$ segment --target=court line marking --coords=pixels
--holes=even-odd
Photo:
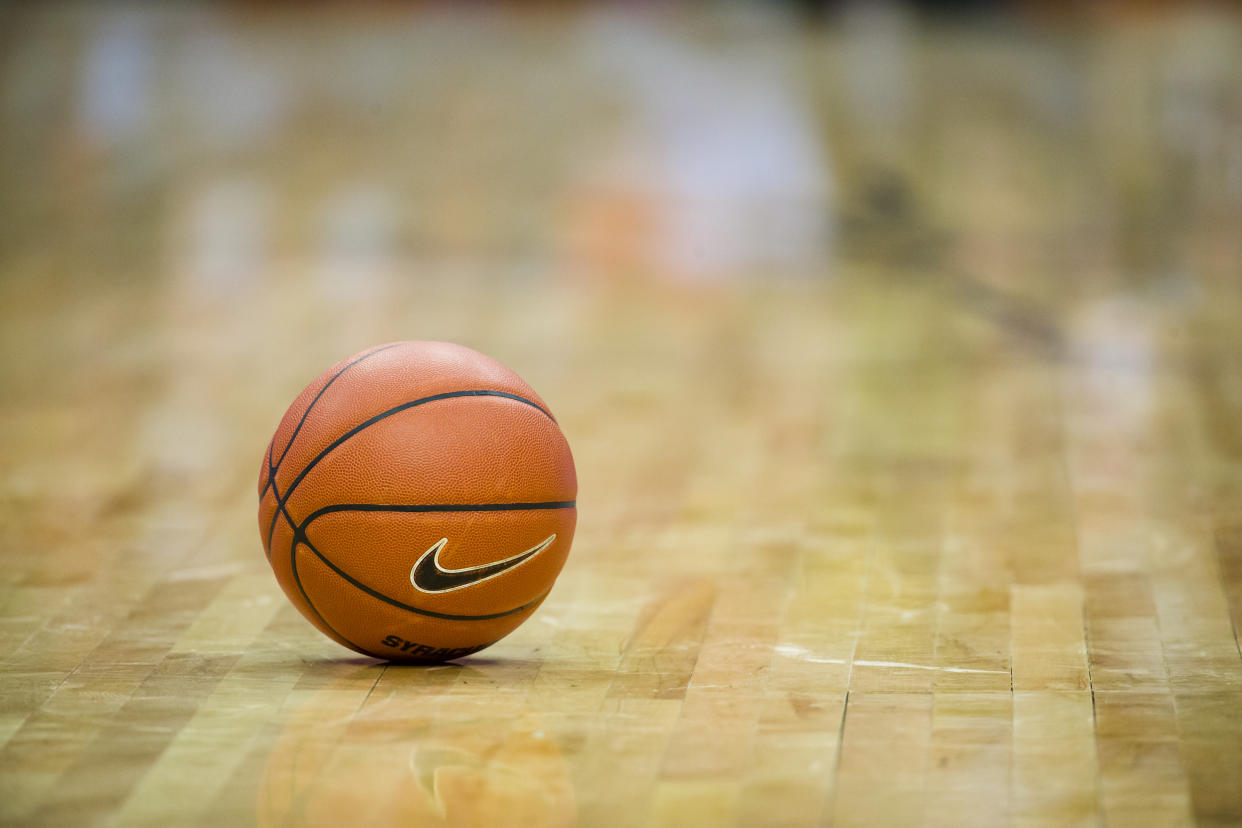
[[[814,663],[849,664],[856,666],[904,668],[956,673],[1010,675],[1010,670],[999,670],[918,664],[901,662],[866,660],[859,660],[836,658],[822,658],[809,655],[809,651],[804,648],[790,645],[782,645],[774,648],[775,652],[784,656]]]

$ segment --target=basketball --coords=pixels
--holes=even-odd
[[[282,590],[307,619],[328,637],[358,652],[385,660],[428,663],[461,657],[486,648],[517,628],[546,598],[565,561],[575,529],[577,480],[569,446],[547,405],[521,378],[500,363],[467,347],[443,342],[397,342],[371,348],[330,367],[293,400],[267,448],[259,476],[259,528],[266,554]]]

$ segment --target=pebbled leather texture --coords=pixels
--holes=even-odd
[[[570,448],[543,400],[513,372],[491,358],[463,346],[437,342],[397,342],[368,349],[329,368],[293,401],[266,450],[259,475],[259,531],[278,582],[293,604],[322,632],[347,647],[382,659],[429,662],[458,657],[490,645],[520,625],[546,596],[565,561],[575,531],[577,482]],[[555,541],[521,565],[461,589],[440,593],[421,592],[411,584],[411,569],[429,548],[447,538],[439,560],[446,569],[464,569],[513,557],[555,534]]]

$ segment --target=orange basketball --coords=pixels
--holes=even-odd
[[[259,477],[259,526],[267,557],[286,596],[319,630],[343,645],[376,658],[414,662],[442,661],[477,652],[508,634],[533,613],[549,592],[567,557],[576,523],[576,475],[569,447],[548,407],[519,376],[487,356],[459,345],[437,342],[398,342],[371,348],[332,367],[309,385],[290,406],[267,449]]]

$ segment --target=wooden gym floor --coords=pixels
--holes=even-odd
[[[648,18],[616,11],[339,11],[187,6],[10,8],[0,38],[0,429],[0,823],[14,825],[1071,825],[1240,825],[1242,815],[1242,29],[1234,16],[1196,15],[921,22],[897,7],[863,6],[817,27],[775,10]],[[408,338],[454,340],[490,353],[522,374],[557,412],[576,455],[581,487],[576,548],[548,603],[515,634],[476,657],[429,669],[383,665],[345,651],[310,628],[279,592],[256,533],[255,477],[269,435],[294,394],[331,362],[373,343]]]

